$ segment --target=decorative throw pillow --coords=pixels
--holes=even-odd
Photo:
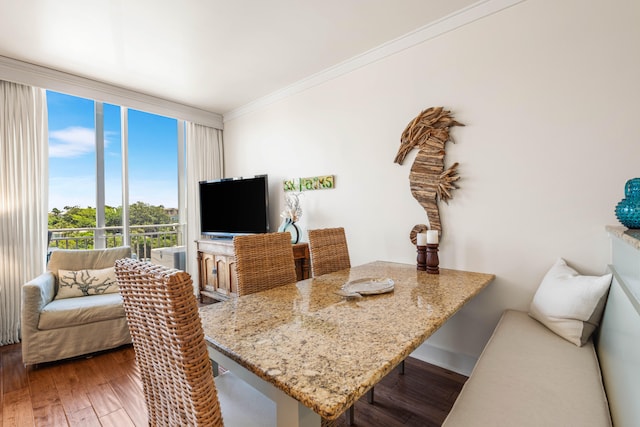
[[[529,315],[539,321],[556,334],[578,346],[584,345],[600,322],[612,278],[612,273],[601,276],[585,276],[568,266],[564,260],[559,258],[543,279],[530,305]]]
[[[60,299],[85,296],[118,292],[119,290],[115,273],[114,266],[109,268],[93,270],[87,269],[75,271],[62,269],[58,270],[58,291],[55,299]]]

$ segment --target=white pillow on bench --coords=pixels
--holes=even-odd
[[[584,345],[599,324],[612,278],[612,273],[601,276],[583,276],[569,266],[560,257],[544,277],[530,305],[529,315],[543,324],[549,329],[563,338],[578,346]]]

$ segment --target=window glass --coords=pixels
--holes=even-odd
[[[96,188],[95,116],[94,101],[49,91],[47,95],[49,142],[49,229],[74,229],[52,237],[52,246],[59,246],[72,249],[93,247],[93,230],[85,230],[96,226],[95,204]],[[66,236],[73,236],[75,239],[62,239]]]
[[[178,205],[177,166],[178,168],[177,120],[134,110],[129,110],[128,121],[129,188],[129,218],[132,248],[139,258],[151,258],[151,248],[173,246],[177,244],[177,226],[168,225],[174,223]]]

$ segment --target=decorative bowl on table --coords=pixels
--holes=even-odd
[[[394,289],[394,281],[389,278],[363,278],[361,279],[353,280],[346,283],[342,286],[338,292],[338,294],[348,297],[358,297],[368,295],[374,295],[392,292]]]

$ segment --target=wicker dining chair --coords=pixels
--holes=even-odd
[[[347,243],[344,228],[341,227],[337,228],[329,228],[309,230],[308,232],[309,248],[311,260],[311,268],[313,277],[329,273],[351,267]]]
[[[290,234],[285,232],[273,233],[242,235],[235,236],[233,240],[236,263],[236,270],[238,285],[238,296],[245,295],[270,289],[279,286],[291,283],[295,283],[297,279]]]
[[[275,405],[259,392],[228,371],[214,379],[212,364],[209,358],[191,277],[188,273],[133,259],[121,259],[116,262],[115,270],[134,347],[136,361],[142,381],[150,426],[223,426],[223,416],[227,426],[262,426],[275,424]],[[238,396],[242,397],[243,403],[238,401]]]

